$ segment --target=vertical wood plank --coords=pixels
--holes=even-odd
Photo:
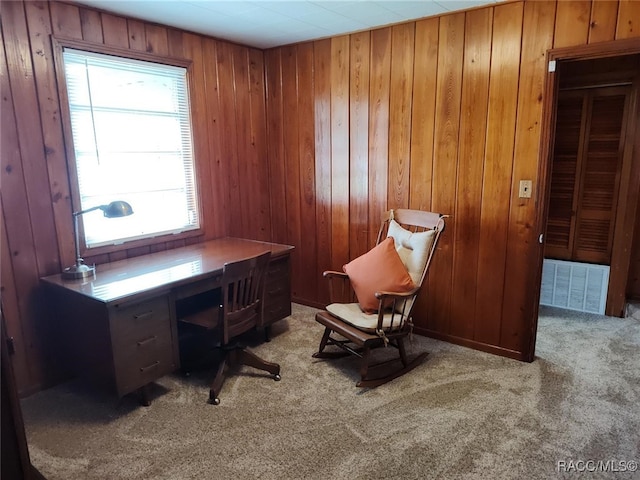
[[[0,227],[0,263],[3,267],[0,271],[0,288],[2,292],[2,313],[4,317],[6,326],[7,336],[12,339],[15,351],[12,357],[12,365],[16,378],[18,391],[22,391],[29,386],[29,374],[27,354],[28,350],[22,329],[26,322],[21,322],[20,310],[14,278],[15,277],[12,265],[12,261],[5,225],[6,224],[4,208],[2,208],[2,224]],[[3,115],[7,111],[3,109]],[[2,202],[0,198],[0,207]],[[4,52],[2,57],[4,60]]]
[[[169,55],[167,32],[167,28],[153,24],[145,24],[145,37],[146,45],[145,50],[150,53],[164,56]]]
[[[206,218],[209,225],[208,232],[209,238],[217,238],[227,234],[225,217],[223,213],[227,207],[224,180],[227,176],[228,163],[222,154],[221,140],[221,117],[218,82],[217,53],[217,42],[210,38],[204,38],[202,42],[203,50],[202,58],[204,63],[205,89],[204,96],[207,100],[207,134],[209,157],[209,177],[207,182],[201,183],[200,188],[210,190],[211,203],[207,204],[203,201],[202,207],[212,212]],[[198,176],[205,176],[198,171]]]
[[[434,135],[435,129],[437,76],[438,66],[439,17],[416,21],[415,34],[415,41],[413,101],[411,127],[411,149],[409,195],[409,208],[431,211],[433,171]],[[415,311],[426,312],[429,307],[430,296],[428,292],[428,288],[424,288],[416,300]],[[425,315],[420,315],[423,325]]]
[[[313,106],[313,67],[314,63],[312,43],[304,43],[297,46],[298,88],[299,97],[298,106],[298,155],[300,164],[299,177],[300,190],[299,194],[301,241],[301,264],[306,270],[306,266],[315,266],[317,253],[316,237],[307,233],[316,231],[316,222],[315,211],[316,207],[315,194],[315,149],[314,145],[315,133],[313,122],[315,114]],[[311,299],[316,296],[318,281],[322,280],[316,275],[306,275],[300,289],[301,298]]]
[[[128,48],[129,44],[128,36],[127,23],[126,18],[121,17],[102,12],[102,27],[104,44],[120,48]]]
[[[53,32],[54,35],[67,38],[82,39],[82,31],[79,8],[77,6],[65,3],[55,2],[50,2],[51,20]]]
[[[179,30],[172,28],[167,28],[167,38],[169,55],[173,57],[180,58],[185,58],[183,50],[183,32]],[[207,61],[215,62],[215,57],[207,59]]]
[[[331,251],[333,268],[339,269],[350,260],[349,251],[349,148],[350,141],[349,134],[349,36],[340,36],[331,38],[331,185],[331,222],[332,242]]]
[[[438,50],[439,18],[431,18],[416,22],[415,37],[415,47],[412,118],[411,125],[411,149],[409,197],[409,208],[430,211],[431,205],[435,116],[435,108]]]
[[[484,165],[478,271],[478,283],[476,309],[477,313],[474,338],[479,341],[494,345],[500,345],[502,303],[503,299],[508,223],[511,194],[512,167],[517,103],[523,9],[522,3],[512,3],[494,8],[494,21],[490,78],[486,149]]]
[[[270,203],[271,207],[271,240],[275,242],[284,243],[288,241],[286,234],[287,209],[285,188],[284,143],[283,137],[284,125],[281,49],[273,49],[265,52],[265,72],[267,92],[267,134],[269,139],[267,153],[269,165],[269,180],[271,191]]]
[[[231,235],[238,229],[232,225],[239,211],[239,202],[237,185],[237,170],[238,158],[235,140],[236,136],[235,97],[233,89],[233,62],[231,45],[220,41],[217,46],[218,84],[220,111],[220,118],[225,120],[220,124],[221,128],[220,144],[226,170],[227,176],[219,180],[226,183],[226,198],[224,210],[216,213],[225,216],[226,231]],[[235,177],[236,185],[232,184]],[[231,170],[235,169],[235,176]]]
[[[287,208],[286,228],[288,242],[296,247],[292,254],[292,271],[295,278],[303,278],[302,253],[301,247],[302,243],[302,234],[300,220],[300,180],[299,139],[298,80],[298,63],[297,46],[290,46],[283,49],[282,57],[283,103],[284,113],[284,149],[285,181],[286,188],[285,197]],[[302,296],[303,286],[298,282],[293,282],[292,289],[292,295],[297,298]]]
[[[237,174],[237,178],[232,178],[233,185],[237,185],[239,211],[238,209],[232,227],[233,236],[254,238],[251,225],[255,225],[258,213],[253,207],[257,204],[256,196],[260,189],[251,150],[252,137],[250,115],[248,68],[248,54],[245,48],[234,45],[232,49],[233,61],[233,70],[235,101],[234,110],[237,125],[241,127],[236,129],[236,144],[238,161],[237,168],[232,169],[232,177]]]
[[[202,180],[210,177],[210,170],[208,140],[207,120],[209,116],[206,99],[206,81],[204,77],[204,69],[202,37],[191,34],[185,34],[184,43],[185,53],[194,60],[189,72],[190,103],[193,146],[193,152],[198,183],[197,187],[201,203],[201,225],[207,238],[211,238],[209,217],[212,213],[208,207],[212,202],[211,186]]]
[[[588,39],[589,31],[589,24],[591,16],[591,0],[564,0],[557,2],[557,7],[554,40],[553,48],[565,47],[586,44]]]
[[[45,325],[39,325],[34,292],[39,282],[40,273],[33,224],[34,220],[28,209],[29,199],[28,177],[24,169],[24,154],[21,143],[20,125],[11,74],[16,75],[15,65],[9,58],[8,51],[4,49],[11,44],[7,35],[6,22],[10,21],[24,24],[25,19],[21,3],[9,6],[4,1],[1,5],[1,13],[3,40],[0,52],[2,60],[0,67],[0,87],[2,102],[2,127],[0,131],[0,177],[3,218],[3,242],[6,238],[6,247],[12,262],[7,267],[13,274],[10,282],[17,298],[17,305],[13,304],[14,312],[19,313],[19,325],[13,323],[12,330],[22,342],[17,348],[24,351],[23,359],[26,363],[26,376],[18,380],[21,387],[32,389],[40,387],[45,383],[45,373],[42,368],[45,353],[41,343],[51,331]],[[3,262],[3,283],[7,282],[5,275]]]
[[[589,36],[588,41],[590,44],[604,41],[610,41],[614,39],[615,35],[618,10],[618,0],[599,0],[592,2],[591,13],[591,18],[589,28]]]
[[[392,46],[390,90],[389,127],[388,194],[389,208],[407,208],[409,204],[409,169],[411,137],[411,113],[412,105],[415,23],[411,22],[403,24],[392,26]]]
[[[248,52],[250,115],[251,143],[251,158],[256,180],[256,193],[254,193],[254,203],[252,207],[257,214],[251,229],[255,239],[268,241],[270,237],[270,186],[267,180],[269,176],[269,170],[265,155],[267,150],[266,143],[265,95],[264,74],[265,67],[263,51],[249,47]],[[313,134],[312,136],[311,147],[313,144]]]
[[[33,354],[37,359],[37,352],[33,352],[30,331],[28,295],[33,283],[29,276],[37,278],[37,268],[29,216],[23,214],[27,200],[15,114],[5,50],[5,40],[0,47],[0,86],[2,114],[2,127],[0,131],[0,194],[3,217],[2,234],[2,265],[1,274],[3,307],[7,309],[6,316],[8,333],[16,338],[17,348],[15,362],[18,385],[20,390],[37,381],[31,374],[37,362],[31,360]],[[0,6],[3,19],[6,3],[2,3]]]
[[[142,51],[146,51],[145,27],[143,22],[136,20],[132,19],[128,19],[127,24],[129,44],[129,48],[136,50]]]
[[[81,8],[79,12],[80,14],[80,20],[83,40],[95,43],[103,43],[103,37],[101,15],[98,11],[91,9]]]
[[[318,277],[317,299],[321,305],[326,305],[329,301],[327,282],[320,278],[321,272],[335,268],[331,263],[332,257],[331,251],[332,243],[331,220],[331,62],[331,40],[327,39],[314,42],[314,114],[315,136],[315,174],[317,258],[317,268],[314,276]]]
[[[434,141],[432,197],[431,205],[433,210],[440,213],[450,215],[454,213],[456,189],[456,168],[458,160],[458,142],[460,122],[461,93],[465,26],[465,13],[458,13],[440,18]],[[453,245],[456,217],[448,219],[446,229],[439,242],[438,251],[430,268],[428,279],[428,308],[417,321],[417,325],[448,333],[450,328],[450,312],[452,277]],[[423,318],[426,312],[428,319]]]
[[[22,166],[27,194],[27,202],[21,206],[22,215],[27,215],[32,218],[33,238],[38,266],[38,272],[42,275],[58,272],[60,268],[57,239],[50,236],[55,230],[51,197],[42,194],[49,191],[49,183],[44,144],[40,122],[40,114],[29,41],[23,3],[19,2],[5,2],[2,6],[2,28],[6,51],[7,66],[16,118],[18,139],[22,160]]]
[[[640,35],[640,3],[635,0],[619,0],[618,20],[616,30],[616,39],[621,39],[639,37]]]
[[[532,221],[536,214],[535,191],[531,199],[518,199],[519,181],[523,179],[533,179],[534,190],[539,187],[538,166],[539,158],[538,149],[540,142],[544,86],[546,75],[546,52],[553,45],[554,13],[554,2],[525,2],[523,26],[523,37],[521,57],[516,130],[511,191],[511,208],[509,212],[507,254],[505,273],[505,291],[503,299],[503,320],[501,330],[501,346],[515,351],[528,352],[531,342],[535,340],[533,303],[538,285],[534,284],[535,277],[532,273],[531,259],[537,258],[537,252],[542,246],[538,244],[536,226]]]
[[[493,9],[489,8],[467,12],[466,18],[460,128],[459,143],[457,190],[454,219],[456,226],[453,257],[453,277],[452,298],[465,300],[452,302],[451,311],[451,334],[463,338],[473,338],[473,327],[476,314],[475,308],[477,281],[478,244],[480,237],[480,204],[478,200],[482,194],[483,163],[487,130],[487,117],[493,14]]]
[[[72,217],[72,210],[65,150],[60,111],[60,101],[58,97],[58,85],[56,81],[54,56],[49,38],[52,33],[48,2],[26,2],[25,6],[35,81],[38,94],[38,106],[43,137],[50,193],[56,230],[59,239],[58,246],[59,259],[62,265],[72,265],[75,261],[74,237]]]
[[[368,229],[369,225],[368,216],[368,183],[369,175],[368,168],[369,160],[368,156],[369,124],[369,73],[370,51],[370,35],[368,31],[350,35],[350,86],[349,99],[350,165],[349,169],[350,191],[350,258],[358,257],[368,250]]]
[[[389,108],[391,65],[391,27],[371,31],[370,89],[369,108],[369,211],[369,248],[375,244],[382,215],[387,209],[387,202],[389,135]]]

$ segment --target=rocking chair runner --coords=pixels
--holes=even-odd
[[[355,386],[362,387],[376,387],[402,375],[419,365],[428,354],[424,351],[411,360],[407,356],[404,341],[411,332],[413,325],[411,315],[414,304],[423,284],[440,236],[445,226],[444,216],[437,213],[405,209],[387,211],[383,216],[375,248],[344,267],[346,272],[325,271],[323,276],[329,279],[330,302],[334,302],[338,293],[343,300],[352,286],[359,303],[332,303],[316,315],[316,321],[325,326],[325,330],[314,358],[337,358],[352,354],[361,358],[360,379]],[[392,291],[380,291],[375,288],[375,298],[367,299],[366,282],[370,280],[371,272],[381,265],[394,265],[395,258],[389,256],[388,247],[394,248],[410,277],[409,286],[404,280]],[[399,357],[371,365],[371,350],[380,347],[392,347],[397,349]],[[399,361],[401,365],[389,373],[371,378],[368,370]],[[377,313],[368,313],[366,309],[371,309],[372,300],[376,305]],[[359,272],[363,264],[370,261],[376,262]],[[324,351],[327,346],[340,347],[337,351]],[[393,242],[388,241],[389,236],[393,238]],[[342,289],[336,289],[336,282]],[[388,284],[388,278],[383,279]]]

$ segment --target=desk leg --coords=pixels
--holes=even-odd
[[[271,340],[271,325],[269,325],[264,327],[265,338],[265,342],[270,342]]]
[[[151,403],[150,398],[151,384],[149,383],[150,384],[146,384],[138,389],[138,391],[139,401],[142,406],[150,406]]]

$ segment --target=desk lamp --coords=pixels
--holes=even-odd
[[[62,279],[68,280],[73,279],[83,279],[95,275],[95,266],[91,266],[85,265],[83,260],[80,255],[78,224],[78,217],[84,214],[98,209],[102,210],[104,217],[109,218],[123,217],[133,214],[133,210],[130,204],[124,201],[114,201],[106,205],[97,206],[73,213],[74,225],[74,237],[75,243],[76,263],[72,266],[64,269],[61,275]]]

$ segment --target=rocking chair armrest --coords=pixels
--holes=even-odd
[[[323,277],[325,278],[329,278],[329,279],[337,277],[341,278],[346,279],[349,277],[346,273],[337,271],[324,271],[323,273]]]
[[[344,303],[347,299],[351,299],[353,295],[353,291],[349,277],[346,273],[338,271],[324,271],[322,276],[328,280],[329,296],[330,303],[340,302]]]

